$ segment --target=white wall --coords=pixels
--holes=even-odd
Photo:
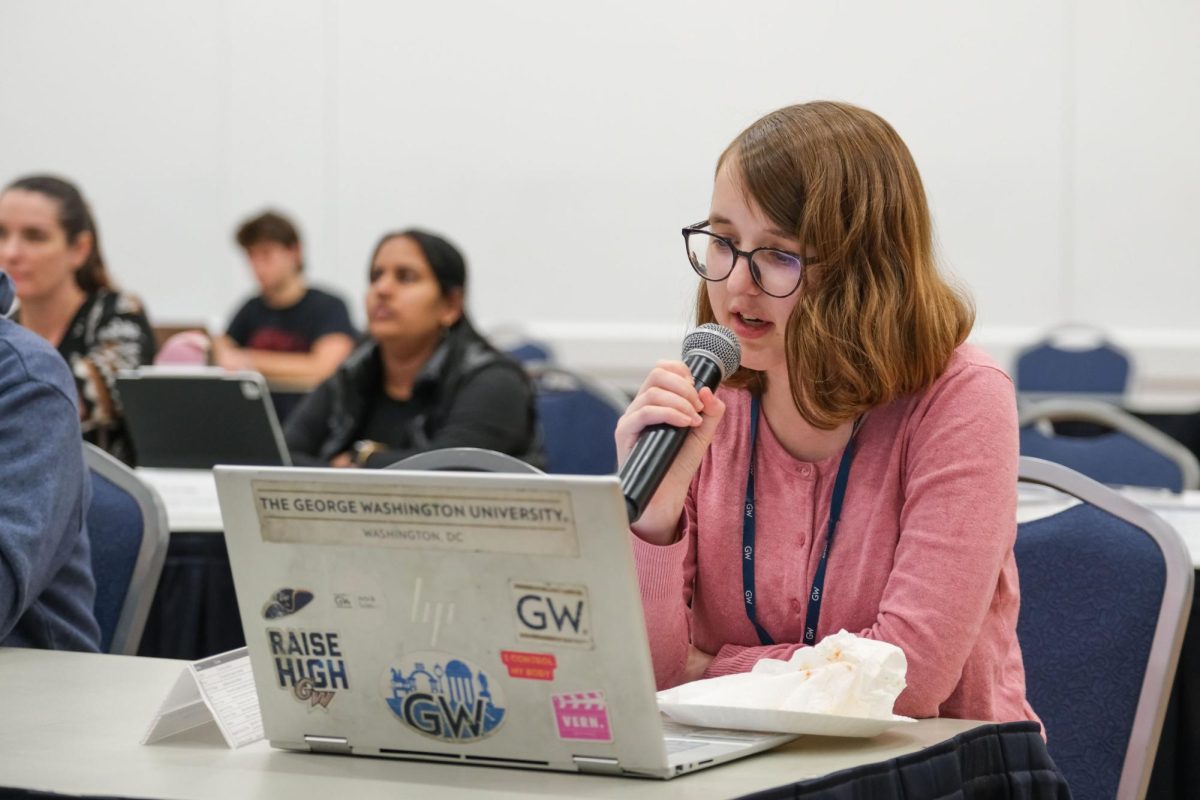
[[[777,106],[815,98],[847,99],[884,114],[906,139],[923,171],[945,263],[975,294],[980,318],[975,338],[1002,358],[1048,325],[1068,319],[1102,324],[1138,353],[1142,389],[1200,388],[1200,254],[1191,232],[1200,216],[1200,154],[1193,142],[1200,125],[1200,5],[1192,0],[970,3],[926,0],[912,3],[746,2],[670,2],[441,4],[319,0],[108,0],[5,0],[0,41],[0,181],[38,170],[75,178],[94,204],[108,260],[120,282],[144,296],[156,321],[208,320],[220,325],[252,284],[231,236],[238,220],[270,204],[300,220],[313,279],[342,291],[358,312],[370,247],[384,230],[416,224],[449,234],[469,255],[473,315],[486,327],[515,321],[555,341],[566,361],[628,381],[675,348],[687,324],[692,286],[678,230],[706,213],[714,158],[742,127]]]

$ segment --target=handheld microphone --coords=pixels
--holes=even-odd
[[[661,423],[647,427],[643,430],[619,475],[630,524],[639,519],[687,438],[690,429]],[[715,391],[719,383],[739,369],[741,349],[735,334],[727,328],[713,323],[708,323],[692,329],[683,340],[682,357],[694,378],[697,390],[705,386]]]

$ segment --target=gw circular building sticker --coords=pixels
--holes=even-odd
[[[408,655],[384,674],[386,702],[394,714],[408,727],[425,736],[445,742],[464,743],[480,740],[494,733],[504,723],[505,705],[502,687],[471,661],[432,651]]]

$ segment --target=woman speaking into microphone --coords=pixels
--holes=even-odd
[[[781,108],[744,129],[719,157],[708,217],[683,229],[687,258],[698,277],[697,322],[725,325],[741,340],[741,367],[716,390],[699,389],[683,362],[662,362],[652,370],[616,428],[617,449],[623,464],[645,428],[662,423],[691,429],[679,453],[631,530],[658,688],[750,669],[761,658],[782,659],[840,629],[901,647],[908,661],[907,685],[893,709],[900,715],[1004,721],[1037,718],[1026,700],[1023,663],[1016,633],[1019,590],[1014,554],[1018,442],[1014,390],[1010,379],[982,351],[964,343],[973,323],[973,307],[939,275],[934,258],[931,220],[918,170],[906,146],[888,123],[869,111],[842,103],[820,102]]]

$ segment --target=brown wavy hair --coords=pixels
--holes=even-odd
[[[894,129],[876,114],[845,103],[816,102],[779,109],[751,124],[728,147],[718,160],[717,172],[731,159],[747,196],[770,220],[818,254],[806,263],[797,302],[786,325],[785,340],[791,395],[804,420],[819,429],[832,429],[898,397],[927,388],[941,375],[954,349],[966,339],[975,318],[970,299],[940,276],[935,262],[931,220],[920,176],[909,151]],[[760,393],[765,389],[765,375],[742,367],[727,382]],[[703,281],[697,299],[698,323],[716,321]]]
[[[89,296],[102,289],[114,289],[113,284],[101,253],[99,235],[89,206],[76,186],[67,180],[49,175],[31,175],[11,182],[4,191],[19,190],[39,193],[56,202],[58,209],[58,222],[63,229],[68,244],[74,244],[82,233],[89,232],[92,238],[91,248],[84,262],[75,272],[75,280],[78,287]]]

